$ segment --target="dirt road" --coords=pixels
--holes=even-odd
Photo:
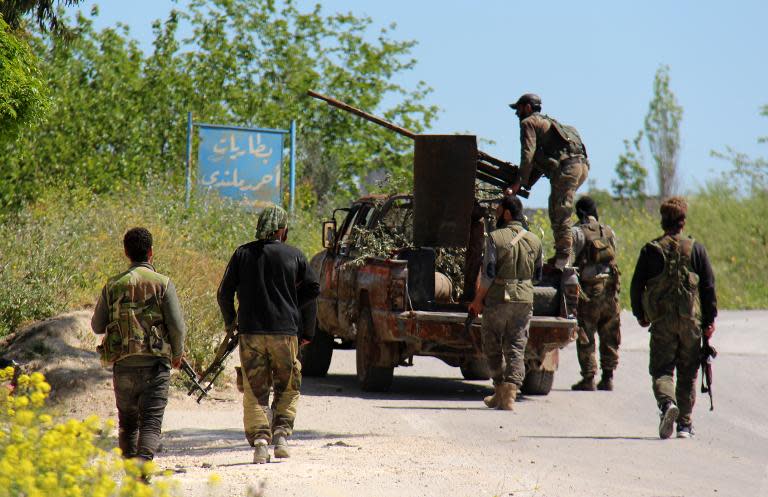
[[[731,496],[768,496],[768,312],[722,312],[714,345],[721,351],[715,365],[715,412],[709,412],[708,399],[700,398],[693,417],[697,432],[694,440],[658,440],[658,419],[647,370],[647,332],[637,326],[629,314],[623,316],[623,349],[614,392],[574,393],[568,388],[579,376],[573,345],[563,351],[553,393],[545,397],[530,397],[517,404],[515,413],[487,410],[480,400],[490,390],[487,382],[463,382],[457,368],[451,368],[436,360],[417,357],[413,368],[398,368],[391,394],[363,394],[358,390],[354,374],[354,351],[336,351],[328,378],[305,379],[292,447],[294,457],[284,462],[251,466],[251,451],[242,436],[240,399],[234,395],[201,406],[176,398],[168,407],[164,428],[164,450],[158,459],[160,466],[183,471],[177,475],[188,495],[208,495],[207,479],[215,472],[223,480],[216,493],[232,497],[246,494],[247,487],[264,485],[265,496],[494,496]]]

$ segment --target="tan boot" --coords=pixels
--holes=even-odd
[[[516,397],[517,393],[517,385],[513,383],[503,383],[499,385],[499,391],[500,395],[498,409],[505,410],[513,410]]]
[[[484,402],[487,407],[493,409],[498,407],[499,401],[499,386],[496,384],[494,384],[494,394],[484,398]]]

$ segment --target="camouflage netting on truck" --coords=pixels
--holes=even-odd
[[[351,236],[354,241],[354,246],[352,253],[354,259],[349,264],[362,265],[367,257],[395,257],[399,251],[413,246],[412,237],[407,225],[394,225],[384,222],[371,229],[357,227],[353,228]],[[466,248],[437,248],[436,253],[436,271],[445,275],[449,278],[452,284],[451,295],[453,301],[458,302],[460,298],[464,283],[463,269],[465,262]]]

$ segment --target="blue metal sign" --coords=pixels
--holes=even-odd
[[[198,172],[197,183],[202,191],[215,190],[219,195],[233,199],[246,206],[261,208],[268,203],[281,204],[281,180],[284,130],[264,130],[199,124]]]

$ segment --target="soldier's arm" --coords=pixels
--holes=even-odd
[[[636,264],[631,283],[630,289],[630,293],[632,312],[638,321],[646,321],[644,310],[642,304],[642,296],[649,278],[648,273],[648,267],[649,249],[646,244],[641,250]]]
[[[478,315],[482,310],[484,300],[492,283],[496,276],[496,265],[497,257],[495,244],[491,236],[486,236],[486,241],[482,264],[477,279],[476,291],[474,299],[469,308],[470,314]]]
[[[297,291],[299,302],[299,306],[303,306],[310,301],[315,299],[320,293],[320,287],[318,278],[309,264],[307,260],[302,254],[299,260],[299,275],[298,273],[299,280],[297,283]]]
[[[237,250],[231,258],[220,283],[217,293],[217,300],[226,328],[229,329],[234,324],[237,315],[234,303],[234,297],[239,281],[238,256]]]
[[[703,245],[695,241],[692,256],[692,265],[699,278],[699,292],[702,315],[702,327],[706,328],[715,321],[717,314],[717,304],[715,286],[715,277],[706,250]]]
[[[584,233],[580,227],[576,226],[572,226],[571,230],[573,242],[572,248],[573,254],[574,259],[576,259],[584,248],[585,246],[585,238]]]
[[[533,164],[534,155],[536,150],[537,142],[537,138],[535,126],[532,119],[524,119],[520,124],[521,155],[520,168],[520,184],[525,187],[529,187],[533,186],[531,182],[532,178]]]
[[[175,362],[184,354],[184,344],[186,333],[186,327],[174,283],[170,281],[161,305],[163,313],[163,316],[168,333],[168,338],[172,351],[172,361]]]
[[[91,322],[91,327],[94,333],[99,334],[105,333],[106,326],[109,324],[109,312],[107,304],[106,291],[106,286],[102,291],[94,311]]]

